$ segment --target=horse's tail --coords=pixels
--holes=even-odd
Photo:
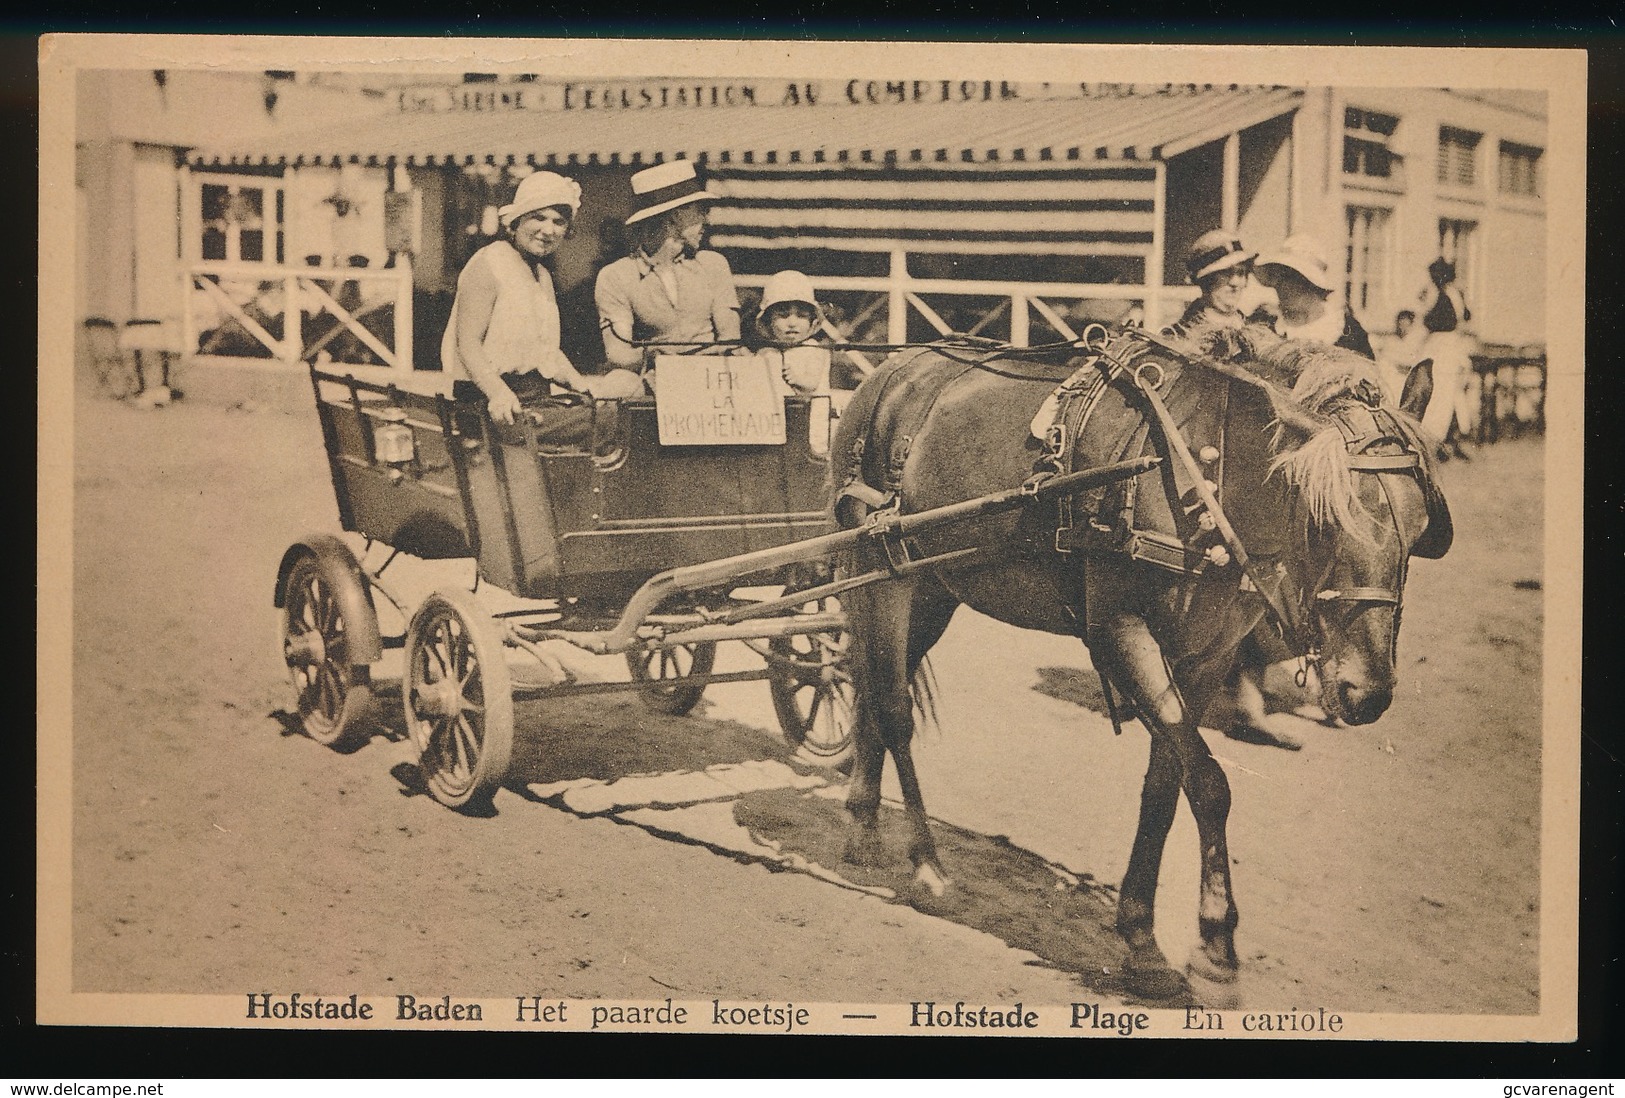
[[[922,658],[910,682],[910,694],[915,709],[921,721],[928,727],[939,728],[936,678],[928,655]]]

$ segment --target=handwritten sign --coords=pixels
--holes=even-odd
[[[784,402],[767,363],[756,356],[693,355],[656,357],[655,384],[660,444],[672,446],[727,445],[783,445],[786,441]]]

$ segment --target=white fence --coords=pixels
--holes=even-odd
[[[910,277],[905,254],[893,253],[890,272],[886,277],[812,276],[811,280],[830,318],[826,326],[833,337],[849,342],[895,344],[950,334],[992,334],[1018,347],[1078,338],[1083,327],[1094,321],[1119,322],[1129,317],[1148,325],[1166,323],[1165,309],[1182,307],[1196,292],[1193,287],[1158,287],[1113,283],[1024,282]],[[737,276],[735,282],[743,289],[759,289],[768,280],[761,276]],[[867,369],[873,367],[873,359],[853,352],[851,356]]]
[[[382,269],[279,267],[256,264],[196,263],[186,270],[182,345],[200,361],[257,359],[290,363],[315,361],[414,369],[412,272],[408,265]],[[900,344],[955,333],[993,336],[1020,347],[1076,338],[1089,322],[1133,319],[1151,326],[1165,321],[1164,310],[1179,307],[1194,289],[1111,283],[1024,282],[910,277],[903,254],[897,253],[887,276],[814,276],[812,281],[830,316],[829,335],[852,343]],[[764,276],[739,276],[736,281],[748,298],[767,281]],[[851,358],[862,370],[872,369],[877,356],[852,351]]]
[[[260,264],[198,263],[186,270],[183,300],[183,346],[200,359],[262,359],[293,363],[318,359],[357,365],[380,365],[409,371],[413,367],[412,273],[410,267],[366,268],[273,267]]]

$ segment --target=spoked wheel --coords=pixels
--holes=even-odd
[[[777,716],[787,743],[829,767],[842,767],[850,761],[855,713],[855,694],[847,660],[849,634],[844,631],[804,634],[771,639],[770,650],[776,658],[769,684]],[[813,611],[839,608],[833,599],[809,606]]]
[[[364,584],[339,570],[325,569],[314,555],[304,555],[288,571],[280,601],[283,656],[297,694],[297,709],[304,731],[315,741],[341,751],[353,750],[368,739],[372,693],[368,665],[351,662],[349,638],[352,631],[361,632],[361,623],[347,621],[342,608],[346,602],[363,605],[372,613],[371,597]],[[341,584],[359,588],[359,600],[355,592],[341,591]]]
[[[709,675],[713,669],[717,647],[715,642],[703,642],[656,650],[634,650],[627,652],[626,657],[631,677],[634,681],[651,684],[639,693],[646,707],[658,713],[679,716],[689,713],[701,699],[706,683],[668,682],[686,677]]]
[[[448,588],[431,595],[413,616],[406,638],[406,669],[403,697],[407,729],[420,757],[419,766],[432,797],[455,810],[487,805],[507,770],[513,746],[514,712],[510,675],[502,644],[492,622],[467,592]]]

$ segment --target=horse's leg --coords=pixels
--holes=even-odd
[[[852,821],[844,855],[845,860],[864,865],[879,865],[884,859],[877,822],[885,757],[892,736],[888,729],[899,710],[908,719],[910,698],[905,670],[912,584],[905,580],[857,588],[842,597],[851,626],[852,645],[848,655],[854,682],[856,706],[853,734],[853,762],[847,805]]]
[[[1171,739],[1181,765],[1183,787],[1197,825],[1201,852],[1201,880],[1199,910],[1200,947],[1188,966],[1198,975],[1223,983],[1234,979],[1239,965],[1233,938],[1239,916],[1234,899],[1227,838],[1227,823],[1232,798],[1227,778],[1199,732],[1194,714],[1221,684],[1228,663],[1216,663],[1182,674],[1192,705],[1186,719],[1171,729]]]
[[[1220,684],[1233,659],[1236,635],[1212,647],[1180,669],[1183,690],[1176,688],[1163,663],[1161,650],[1144,619],[1124,612],[1097,621],[1091,632],[1091,648],[1133,699],[1152,737],[1150,760],[1143,784],[1137,832],[1119,900],[1118,928],[1130,948],[1129,968],[1138,988],[1148,994],[1170,994],[1179,987],[1154,937],[1155,896],[1162,856],[1181,787],[1196,819],[1201,847],[1200,954],[1192,966],[1208,979],[1232,980],[1237,966],[1234,937],[1237,914],[1231,885],[1226,830],[1230,801],[1229,782],[1199,733],[1196,716]]]
[[[1141,993],[1161,998],[1184,990],[1186,982],[1169,967],[1154,934],[1155,899],[1165,844],[1177,806],[1183,767],[1170,729],[1184,718],[1184,708],[1163,663],[1160,649],[1142,618],[1126,612],[1108,618],[1100,614],[1090,631],[1089,644],[1092,657],[1135,705],[1151,737],[1149,763],[1142,785],[1140,809],[1134,842],[1119,896],[1117,928],[1129,948],[1127,968],[1132,985]]]
[[[890,735],[887,744],[896,764],[911,834],[909,857],[915,868],[915,879],[935,896],[944,896],[950,883],[942,868],[932,835],[912,757],[911,744],[914,728],[913,695],[909,693],[910,707],[906,712],[895,714],[886,727]],[[910,606],[904,684],[912,684],[926,655],[942,636],[958,604],[950,594],[934,581],[922,580],[916,586]]]

